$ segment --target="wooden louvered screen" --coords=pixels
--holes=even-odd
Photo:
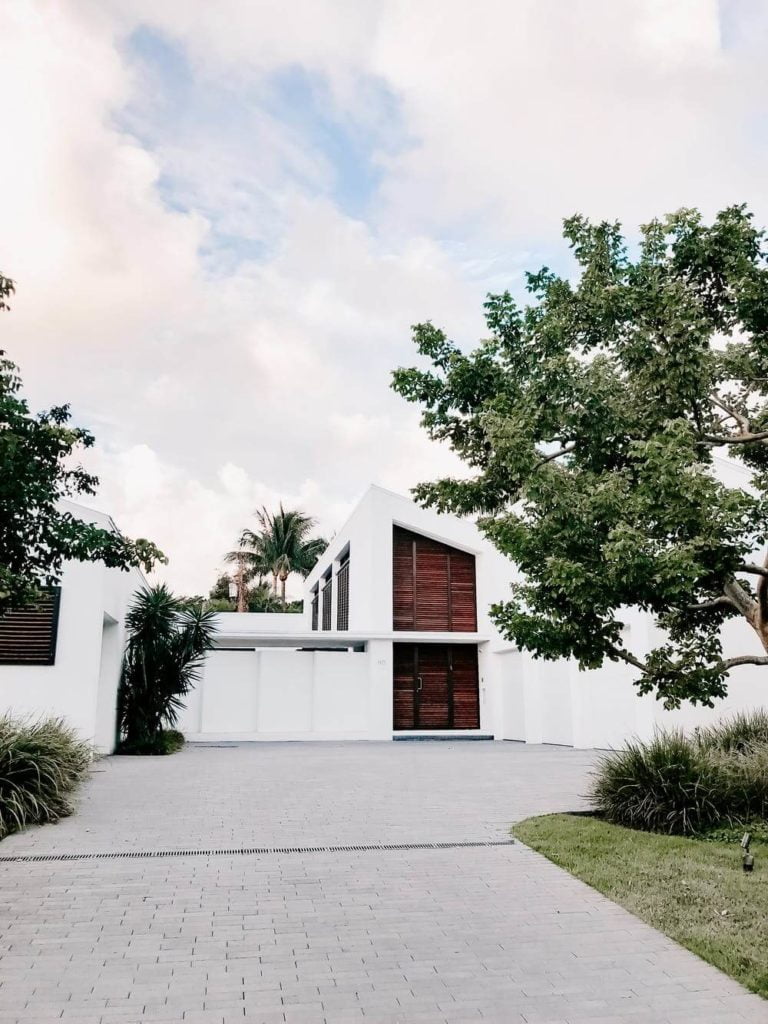
[[[319,595],[316,589],[313,593],[311,605],[311,628],[314,632],[318,630],[319,610]]]
[[[11,611],[0,617],[0,664],[54,665],[55,661],[60,599],[60,588],[54,588],[35,604]]]
[[[333,577],[329,576],[322,589],[322,631],[331,630],[332,626],[332,601]]]
[[[393,630],[419,631],[472,632],[477,630],[475,560],[473,555],[395,526],[393,532]]]
[[[452,706],[452,727],[458,729],[471,729],[480,727],[479,712],[479,688],[477,648],[473,645],[453,645],[450,649],[450,675]]]
[[[341,631],[345,631],[349,629],[349,557],[347,557],[340,567],[337,573],[337,630]]]
[[[393,723],[395,731],[415,728],[415,679],[417,674],[416,657],[416,645],[395,643],[393,647]]]
[[[473,645],[405,644],[394,644],[393,661],[393,722],[395,730],[425,730],[476,729],[480,727],[477,647]]]

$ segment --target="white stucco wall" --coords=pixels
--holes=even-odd
[[[233,740],[364,739],[391,738],[391,645],[372,642],[366,651],[309,651],[286,648],[273,648],[212,651],[206,660],[202,678],[189,698],[179,725],[190,741]]]
[[[49,715],[63,718],[74,727],[81,738],[93,743],[98,751],[109,752],[114,748],[116,701],[124,641],[124,618],[131,596],[146,582],[138,570],[107,569],[102,563],[67,562],[63,568],[56,654],[54,665],[0,665],[0,711],[17,716],[36,718]],[[71,503],[64,503],[74,514],[106,527],[112,525],[108,517]]]

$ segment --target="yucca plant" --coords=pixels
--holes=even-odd
[[[127,640],[118,695],[119,753],[168,753],[179,747],[167,737],[175,727],[185,697],[198,679],[205,655],[213,646],[215,612],[197,607],[184,608],[164,584],[143,589],[137,594],[126,618]]]
[[[31,825],[56,821],[72,812],[69,797],[85,775],[92,758],[92,747],[78,738],[74,731],[60,719],[20,720],[5,716],[0,719],[0,838]]]

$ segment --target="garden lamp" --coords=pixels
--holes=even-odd
[[[743,870],[746,872],[752,872],[754,865],[754,855],[750,853],[751,834],[745,831],[740,844],[743,851],[742,858]]]

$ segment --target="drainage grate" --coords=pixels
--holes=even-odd
[[[416,843],[386,843],[310,846],[252,847],[164,850],[148,850],[71,853],[0,855],[0,863],[21,862],[57,862],[114,859],[151,859],[175,857],[201,857],[291,854],[314,854],[321,853],[432,850],[509,846],[515,844],[513,839],[498,840],[456,841]]]

